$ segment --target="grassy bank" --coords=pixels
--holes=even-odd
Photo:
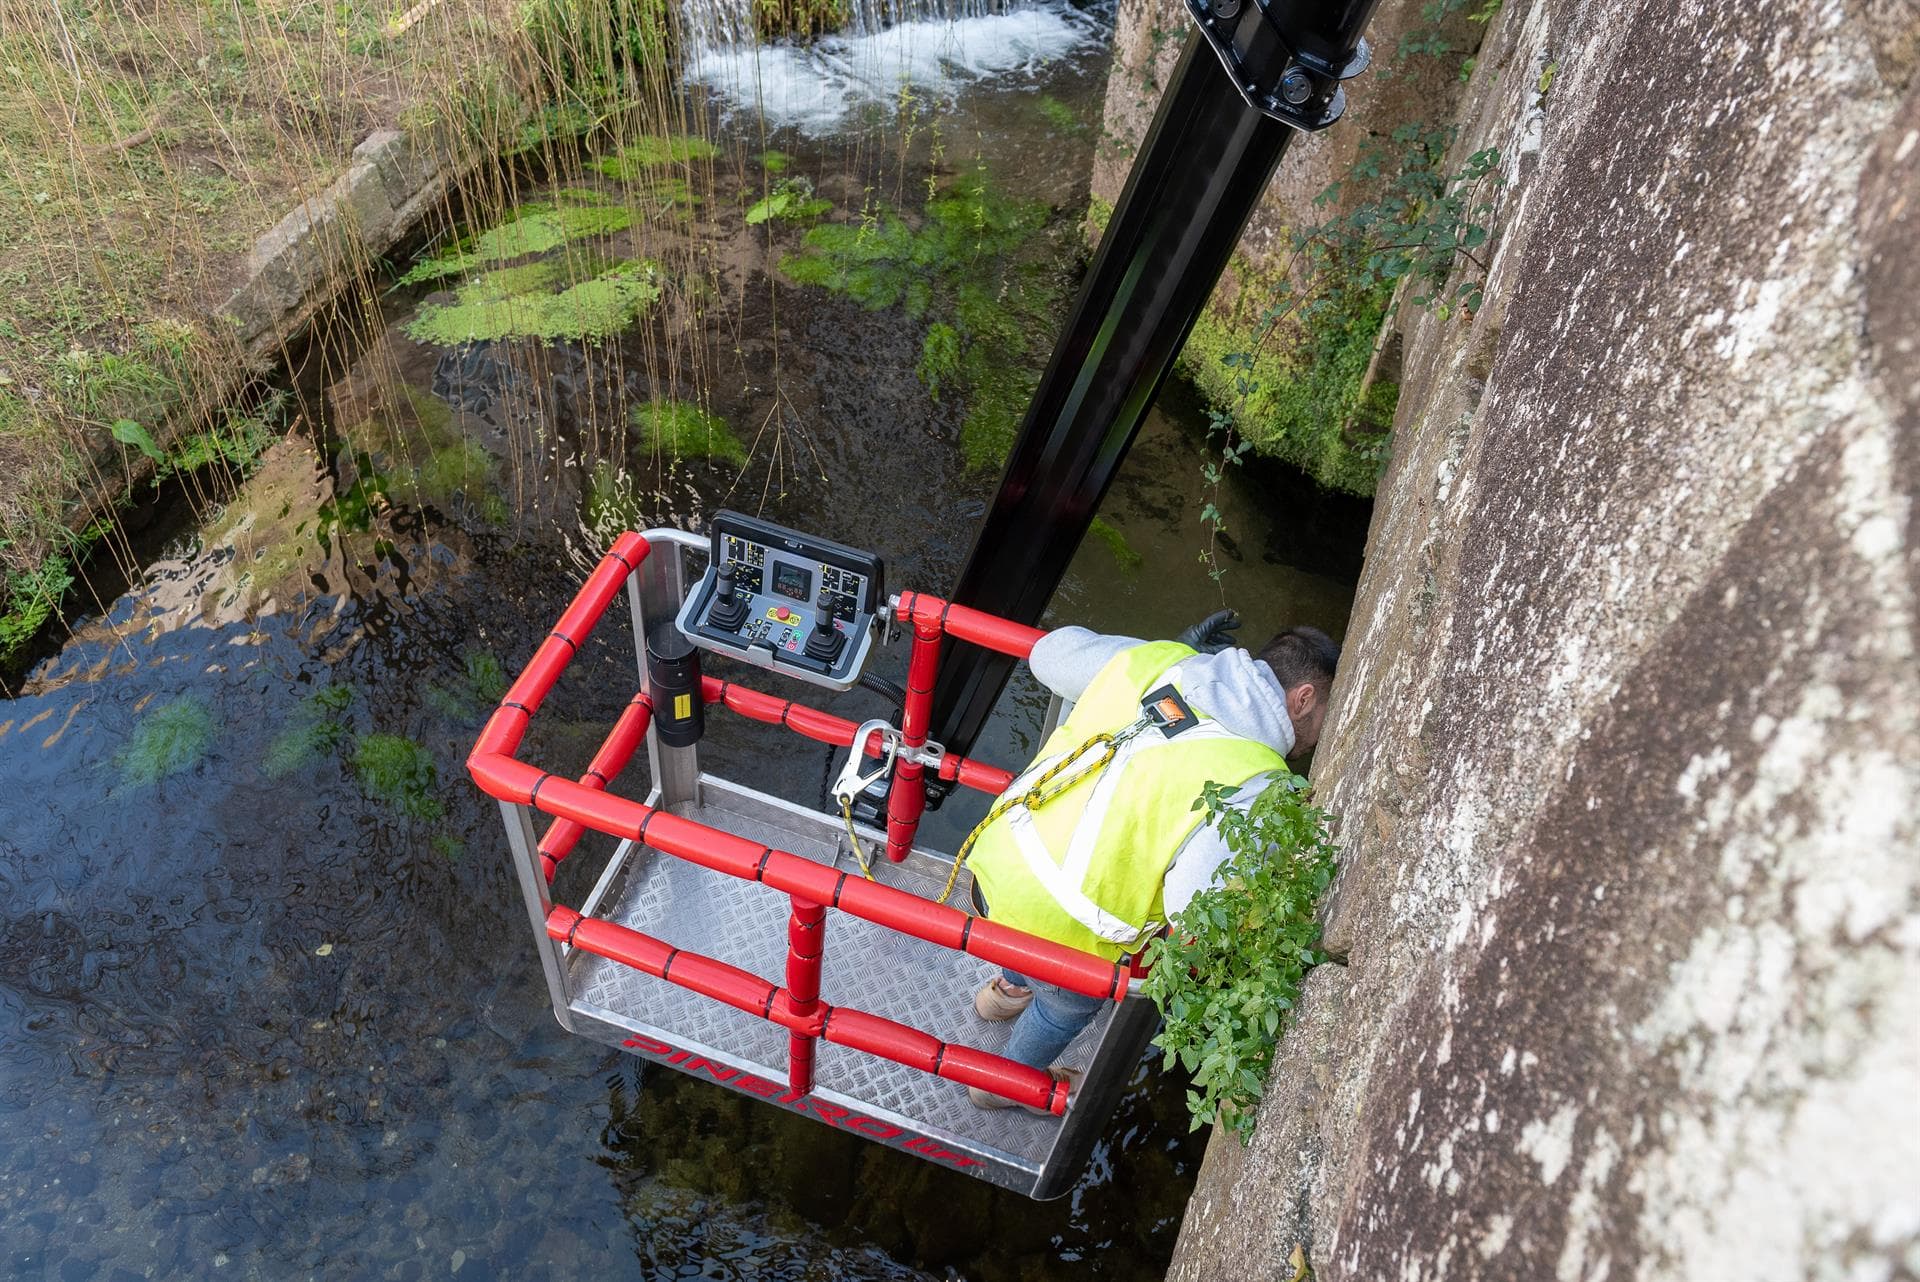
[[[253,413],[236,427],[230,407],[260,404],[245,384],[277,361],[290,334],[270,332],[247,343],[229,302],[260,263],[262,237],[289,212],[323,195],[353,162],[355,147],[378,129],[431,140],[451,167],[476,157],[570,150],[576,137],[637,106],[667,117],[668,28],[661,0],[423,0],[410,6],[334,0],[221,3],[161,0],[137,6],[84,5],[76,0],[0,0],[0,292],[0,673],[81,584],[86,558],[110,556],[135,569],[115,512],[146,493],[149,480],[188,474],[188,500],[211,507],[272,436]],[[376,253],[347,233],[327,238],[332,291],[360,303],[341,319],[366,321],[387,271]],[[464,196],[483,213],[511,202],[506,175],[491,173]],[[427,221],[451,227],[453,210],[433,209]]]

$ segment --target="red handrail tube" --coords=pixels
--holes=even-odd
[[[1046,1109],[1057,1116],[1065,1112],[1071,1088],[1067,1081],[1055,1079],[1041,1070],[975,1048],[949,1043],[939,1076]]]
[[[885,1018],[844,1007],[831,1008],[824,1030],[825,1040],[897,1062],[1025,1104],[1059,1114],[1065,1112],[1070,1087],[1043,1070],[959,1044],[944,1043],[926,1033]]]
[[[650,545],[636,532],[623,532],[589,576],[562,617],[573,646],[550,634],[514,683],[482,733],[469,760],[470,768],[480,758],[496,754],[509,757],[518,750],[529,720],[570,661],[578,643],[595,626],[628,577],[650,554]],[[490,795],[500,796],[481,784]]]
[[[819,997],[827,905],[870,922],[1090,996],[1125,999],[1126,968],[953,909],[608,793],[605,786],[626,767],[649,727],[652,711],[643,693],[628,704],[580,781],[566,780],[514,759],[533,715],[650,548],[639,533],[623,534],[593,571],[485,725],[467,762],[471,776],[487,795],[555,816],[538,850],[548,879],[587,828],[635,840],[703,867],[787,892],[792,902],[786,989],[717,959],[679,950],[643,933],[555,906],[545,924],[551,936],[788,1028],[790,1098],[812,1090],[815,1042],[826,1039],[1054,1112],[1064,1112],[1068,1088],[1043,1071],[976,1049],[942,1043],[931,1035],[865,1012],[831,1007]],[[915,631],[901,738],[905,746],[923,747],[929,721],[933,676],[943,635],[1025,658],[1044,632],[918,593],[900,597],[895,614]],[[859,727],[834,715],[707,676],[702,698],[826,743],[850,747]],[[911,846],[924,800],[924,766],[904,759],[897,761],[888,817],[889,855],[902,860]],[[952,755],[941,762],[940,776],[983,791],[1002,792],[1015,776],[998,768]],[[884,753],[884,739],[876,733],[860,749],[868,756]]]
[[[942,778],[956,781],[963,786],[996,796],[1010,787],[1016,777],[1013,771],[949,754],[942,761],[940,772]]]
[[[649,846],[707,868],[835,906],[865,920],[941,946],[955,947],[958,938],[968,954],[1086,995],[1119,1001],[1125,994],[1125,968],[1095,956],[938,905],[894,887],[860,881],[856,876],[623,798],[594,790],[506,758],[473,763],[473,775],[491,794],[510,801],[530,801],[544,813],[575,819],[598,831],[624,837],[642,838]]]
[[[731,711],[764,723],[784,725],[807,738],[838,746],[850,746],[858,724],[794,701],[787,700],[712,676],[703,676],[703,700],[709,704],[719,703]],[[1013,782],[1014,772],[956,755],[944,757],[939,775],[975,790],[997,795]],[[863,750],[866,756],[879,757],[884,751],[884,743],[878,732],[872,732]]]
[[[652,708],[644,690],[630,701],[578,783],[582,786],[604,791],[629,763],[650,725]],[[559,864],[569,855],[587,829],[574,820],[556,819],[537,848],[546,879],[551,882]]]
[[[946,635],[1024,660],[1029,657],[1034,645],[1047,633],[1043,630],[1021,624],[921,593],[908,592],[900,594],[895,616],[902,622],[933,625]]]
[[[791,899],[788,933],[787,985],[790,1012],[797,1018],[811,1019],[820,1007],[820,984],[825,938],[825,907],[795,894]],[[789,1094],[794,1100],[808,1094],[813,1090],[815,1037],[795,1031],[789,1037]]]
[[[547,934],[590,953],[612,959],[752,1014],[761,1015],[811,1039],[817,1037],[1037,1107],[1064,1112],[1068,1088],[1043,1071],[973,1048],[947,1043],[921,1031],[869,1013],[816,1001],[812,1012],[802,1015],[792,994],[727,963],[674,948],[653,937],[616,924],[582,916],[567,907],[555,907],[547,922]]]
[[[937,623],[915,620],[900,738],[904,749],[924,748],[931,717],[934,679],[938,667],[941,633]],[[925,807],[926,794],[923,765],[903,757],[895,763],[892,785],[888,793],[887,826],[887,857],[895,863],[904,861],[917,835],[917,827]]]
[[[497,755],[510,758],[517,752],[527,727],[530,723],[530,715],[524,708],[503,706],[496,708],[485,724],[469,758],[469,762],[485,756]]]

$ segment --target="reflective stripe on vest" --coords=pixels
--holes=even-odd
[[[1034,825],[1032,813],[1023,805],[1005,815],[1005,821],[1027,869],[1064,911],[1090,932],[1111,943],[1127,945],[1156,930],[1163,924],[1153,920],[1137,925],[1106,911],[1083,893],[1082,889],[1100,834],[1113,803],[1126,764],[1151,750],[1210,739],[1238,739],[1212,719],[1204,719],[1173,741],[1151,730],[1126,740],[1100,774],[1076,826],[1065,860],[1056,865]]]
[[[1032,812],[1017,806],[985,829],[967,863],[994,919],[1060,943],[1116,959],[1158,926],[1165,915],[1160,899],[1167,867],[1204,815],[1192,807],[1207,782],[1235,787],[1258,775],[1284,767],[1284,759],[1270,748],[1227,732],[1200,707],[1198,724],[1170,740],[1153,727],[1120,741],[1113,762]],[[1145,693],[1170,681],[1178,688],[1180,664],[1195,654],[1189,647],[1164,642],[1144,644],[1117,655],[1091,682],[1066,723],[1056,730],[1034,762],[1003,795],[1018,795],[1098,732],[1123,735],[1137,723]]]

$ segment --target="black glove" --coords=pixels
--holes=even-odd
[[[1215,654],[1232,647],[1236,642],[1230,634],[1241,626],[1242,621],[1232,609],[1223,609],[1210,615],[1179,633],[1174,639],[1177,643],[1187,645],[1201,653]]]

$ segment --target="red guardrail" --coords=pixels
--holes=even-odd
[[[547,881],[587,828],[635,841],[703,867],[768,886],[791,897],[787,983],[784,989],[729,964],[673,947],[641,932],[555,905],[545,921],[548,935],[781,1025],[789,1030],[789,1099],[812,1091],[814,1043],[821,1038],[1056,1113],[1064,1112],[1069,1087],[1043,1070],[969,1047],[949,1044],[909,1026],[819,999],[826,907],[1085,995],[1120,1001],[1128,991],[1126,967],[606,792],[607,786],[629,762],[647,731],[652,711],[643,693],[628,704],[580,781],[565,779],[515,757],[532,717],[626,581],[651,551],[643,537],[629,531],[616,541],[487,722],[467,762],[471,776],[487,795],[555,816],[538,852]],[[1025,658],[1043,632],[920,594],[902,596],[896,614],[915,629],[901,737],[911,746],[924,746],[939,641],[947,635]],[[709,676],[703,679],[703,700],[827,743],[850,747],[859,727],[846,719]],[[889,855],[900,860],[910,848],[924,802],[924,766],[897,760],[888,816]],[[938,773],[973,788],[997,794],[1014,776],[999,768],[948,755]],[[885,750],[875,734],[861,750],[876,756]]]

